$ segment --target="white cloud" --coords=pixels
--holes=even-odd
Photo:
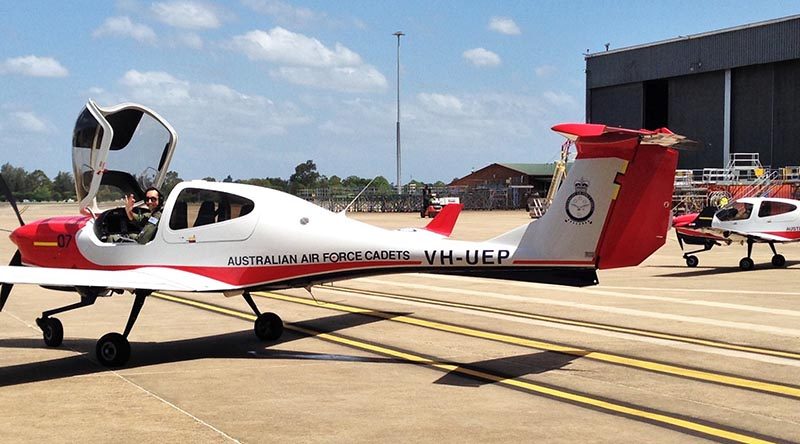
[[[301,67],[283,67],[270,71],[271,75],[285,80],[291,83],[316,88],[347,92],[374,92],[384,90],[388,84],[385,77],[373,67],[368,65],[354,66],[321,68]]]
[[[460,99],[452,95],[433,93],[421,93],[417,95],[417,99],[423,108],[433,113],[447,115],[464,115],[464,105]]]
[[[462,56],[473,65],[481,67],[485,66],[490,67],[499,65],[501,61],[500,57],[496,54],[483,48],[475,48],[463,52]]]
[[[198,34],[189,32],[179,34],[175,37],[173,45],[178,46],[182,46],[198,50],[204,48],[204,42],[202,38]]]
[[[351,66],[360,65],[362,61],[359,55],[338,43],[331,49],[327,47],[318,40],[301,34],[292,32],[280,27],[276,27],[267,32],[259,30],[255,30],[233,38],[233,47],[253,60],[262,60],[287,65],[320,67]]]
[[[578,102],[574,97],[566,93],[560,92],[547,91],[543,93],[543,97],[554,106],[562,107],[577,106]]]
[[[385,90],[388,80],[373,66],[365,63],[357,53],[337,42],[333,48],[329,48],[317,39],[301,34],[292,32],[280,27],[276,27],[268,31],[255,30],[232,38],[231,48],[242,53],[252,60],[270,62],[280,66],[269,71],[272,76],[299,85],[345,92],[370,92]]]
[[[513,19],[506,17],[492,17],[488,25],[488,29],[502,34],[511,35],[518,35],[522,33],[518,26]]]
[[[178,78],[166,72],[129,70],[119,81],[123,91],[122,96],[113,100],[131,100],[151,106],[157,110],[162,108],[180,110],[179,115],[192,115],[190,127],[198,128],[197,123],[207,121],[212,123],[198,126],[203,134],[219,132],[226,133],[226,124],[233,127],[252,126],[252,131],[259,134],[284,132],[286,126],[310,123],[310,119],[300,114],[293,105],[279,107],[270,100],[258,95],[248,95],[222,84],[194,82]],[[253,117],[232,123],[229,120],[234,115],[248,115]]]
[[[10,124],[15,130],[19,130],[30,133],[46,133],[50,131],[50,125],[34,113],[32,112],[23,112],[19,111],[10,113]]]
[[[544,78],[554,76],[557,72],[557,68],[551,65],[543,65],[535,68],[535,73],[537,77]]]
[[[279,0],[243,0],[244,5],[259,13],[271,16],[280,22],[301,25],[324,19],[327,16],[323,13],[316,12],[308,8],[294,6]]]
[[[217,13],[213,7],[195,1],[177,0],[179,1],[163,2],[154,3],[151,7],[151,11],[159,21],[171,26],[184,29],[208,29],[217,28],[221,25],[221,21]]]
[[[56,60],[50,57],[40,57],[31,55],[26,56],[6,59],[0,66],[0,74],[16,74],[35,77],[66,77],[69,71]]]
[[[151,44],[155,44],[157,39],[155,32],[151,28],[146,25],[132,22],[129,17],[125,16],[107,18],[103,24],[92,32],[92,36],[96,38],[106,36],[130,37],[137,41]]]

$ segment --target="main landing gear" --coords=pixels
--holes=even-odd
[[[752,248],[755,241],[753,238],[747,238],[747,257],[741,259],[739,264],[740,269],[744,271],[752,270],[754,267],[754,262],[751,258]],[[773,255],[771,262],[774,267],[783,267],[787,261],[783,255],[777,253],[773,242],[769,242],[770,249],[772,250]]]
[[[103,365],[109,367],[118,367],[124,365],[130,358],[131,348],[127,338],[137,319],[146,298],[152,290],[135,290],[135,299],[125,328],[124,333],[109,333],[100,338],[96,344],[96,355],[99,362]],[[77,288],[81,298],[80,302],[51,310],[43,312],[41,317],[35,320],[37,324],[42,330],[45,344],[50,347],[57,347],[61,345],[63,340],[63,326],[57,318],[50,317],[53,315],[92,305],[94,304],[98,296],[108,290],[95,288]]]
[[[739,268],[743,271],[748,271],[754,269],[754,262],[751,257],[753,245],[756,241],[751,237],[746,240],[747,246],[747,257],[742,258],[739,262]],[[713,243],[705,243],[702,249],[692,251],[684,253],[683,256],[688,267],[695,268],[699,263],[699,259],[693,254],[710,250],[715,244]],[[771,262],[774,267],[782,267],[786,264],[786,260],[784,256],[777,253],[773,242],[768,242],[773,254]]]
[[[257,318],[254,324],[254,333],[261,341],[270,341],[278,339],[283,334],[283,323],[281,319],[277,314],[269,312],[267,313],[260,313],[258,308],[249,292],[243,292],[243,297],[255,314]]]

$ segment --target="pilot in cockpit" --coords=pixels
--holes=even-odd
[[[132,211],[135,200],[134,194],[128,195],[125,199],[125,212],[129,221],[139,229],[138,233],[130,233],[126,235],[112,235],[109,239],[113,242],[128,241],[132,240],[140,244],[146,244],[154,238],[158,224],[162,216],[163,197],[159,189],[155,187],[149,187],[145,192],[145,204],[148,210],[140,213]]]

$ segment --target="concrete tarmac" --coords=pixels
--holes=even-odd
[[[85,442],[277,442],[579,442],[800,441],[800,245],[778,245],[787,260],[786,268],[772,268],[767,245],[755,245],[756,270],[740,272],[737,265],[747,248],[738,244],[699,254],[700,266],[688,269],[672,232],[666,245],[638,267],[599,271],[600,285],[580,288],[458,277],[406,274],[355,279],[312,288],[313,300],[304,289],[257,294],[260,310],[278,312],[288,327],[280,340],[264,344],[254,337],[247,304],[239,297],[186,293],[149,297],[130,336],[133,357],[125,367],[111,371],[96,363],[94,342],[105,333],[123,330],[133,298],[128,293],[98,300],[96,305],[58,315],[65,328],[65,343],[59,348],[46,347],[34,320],[44,310],[78,301],[77,294],[16,285],[0,321],[0,442],[80,441]],[[473,240],[488,239],[530,221],[525,212],[463,212],[452,237]],[[423,226],[426,221],[413,214],[352,214],[354,218],[389,228]],[[75,212],[75,205],[27,205],[24,220]],[[13,229],[17,222],[8,206],[0,206],[0,228]],[[2,235],[0,257],[11,258],[15,247]],[[219,306],[242,313],[223,314]]]

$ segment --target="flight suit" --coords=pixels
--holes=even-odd
[[[145,244],[152,240],[156,233],[158,224],[162,216],[162,210],[158,209],[153,212],[134,213],[133,223],[142,227],[138,234],[131,234],[129,237],[140,244]]]

